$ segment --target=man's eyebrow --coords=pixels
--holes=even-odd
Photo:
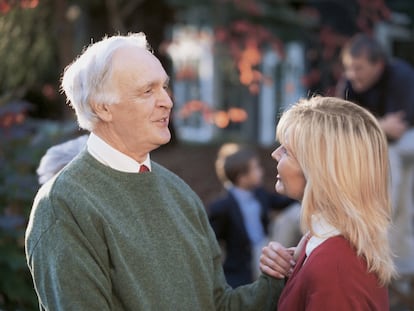
[[[153,88],[155,86],[159,85],[160,83],[160,81],[150,81],[144,84],[139,87],[139,90],[144,90],[148,88]],[[168,85],[169,85],[170,81],[170,77],[168,75],[162,83],[161,83],[163,86]]]

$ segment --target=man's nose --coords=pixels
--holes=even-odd
[[[169,94],[166,90],[163,90],[162,94],[160,96],[159,101],[159,105],[170,109],[173,107],[173,103],[172,99]]]

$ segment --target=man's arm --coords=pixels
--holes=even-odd
[[[284,280],[276,279],[266,275],[261,275],[258,280],[253,283],[233,289],[226,282],[223,270],[221,258],[220,248],[216,239],[214,232],[208,222],[207,217],[201,216],[201,220],[209,240],[210,248],[209,252],[211,255],[214,272],[214,289],[213,293],[216,310],[226,311],[239,310],[253,311],[266,310],[272,311],[276,310],[279,297],[284,286]]]
[[[397,140],[401,138],[402,136],[408,129],[409,124],[406,122],[405,117],[405,112],[401,111],[399,111],[392,113],[388,113],[384,116],[378,120],[381,127],[387,137],[392,140]]]
[[[43,200],[34,209],[26,235],[26,247],[27,259],[41,307],[47,310],[111,310],[110,278],[104,262],[100,261],[95,247],[91,245],[75,222],[68,219],[63,220],[55,217],[53,211],[53,207],[50,200]],[[64,209],[63,205],[58,207]]]

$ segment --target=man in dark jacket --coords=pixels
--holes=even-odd
[[[391,174],[391,196],[394,209],[393,218],[394,225],[391,234],[391,245],[396,256],[396,264],[399,273],[414,273],[414,241],[413,218],[414,209],[413,202],[414,158],[414,147],[413,143],[414,131],[414,68],[402,60],[388,57],[383,47],[373,38],[364,34],[356,34],[345,46],[342,53],[342,60],[344,68],[344,78],[338,83],[337,96],[353,101],[370,111],[377,117],[380,124],[389,141],[389,151]]]

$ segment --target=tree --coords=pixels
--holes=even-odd
[[[2,38],[2,43],[0,46],[0,59],[2,59],[2,65],[0,69],[0,106],[11,99],[22,98],[28,90],[36,81],[40,75],[46,75],[50,74],[49,69],[55,58],[52,51],[48,47],[51,43],[48,34],[48,22],[50,12],[41,9],[37,1],[17,1],[8,2],[2,1],[0,7],[1,12],[0,19],[0,35]]]
[[[31,204],[38,185],[35,170],[42,154],[49,143],[57,140],[55,134],[64,132],[61,125],[51,133],[52,124],[39,122],[29,117],[30,113],[37,107],[23,98],[33,97],[37,88],[44,98],[51,102],[56,98],[55,83],[56,78],[57,56],[50,30],[52,12],[48,6],[52,2],[44,0],[40,3],[36,1],[23,0],[21,1],[0,1],[0,35],[2,39],[0,46],[0,57],[2,64],[0,68],[0,175],[0,301],[0,310],[33,310],[37,308],[37,301],[24,255],[24,235]]]
[[[229,53],[234,62],[234,68],[239,76],[240,84],[248,86],[254,93],[258,89],[257,84],[262,82],[257,68],[261,61],[261,51],[264,46],[271,46],[280,55],[284,56],[284,43],[291,40],[299,40],[307,45],[307,56],[308,72],[303,78],[304,86],[312,92],[317,92],[325,95],[330,94],[341,70],[338,60],[338,54],[345,41],[353,34],[358,31],[371,33],[377,23],[389,19],[390,11],[384,0],[352,0],[348,1],[326,0],[290,0],[286,1],[270,0],[167,0],[168,4],[188,14],[180,14],[181,18],[178,22],[201,24],[206,22],[211,24],[215,31],[215,38]],[[194,7],[203,7],[204,17],[194,14]],[[401,7],[403,0],[399,0],[395,5]]]

